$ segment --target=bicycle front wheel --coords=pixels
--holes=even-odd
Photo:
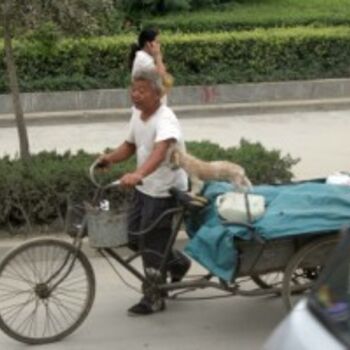
[[[95,295],[95,279],[92,267],[86,256],[72,245],[64,241],[52,239],[40,239],[24,243],[10,252],[0,263],[0,328],[9,336],[19,341],[30,344],[43,344],[57,341],[67,336],[77,329],[85,319],[91,309]],[[55,287],[55,281],[60,281]]]

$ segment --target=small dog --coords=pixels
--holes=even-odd
[[[171,153],[170,160],[173,169],[182,168],[188,173],[191,178],[192,184],[196,187],[199,185],[198,180],[205,181],[225,181],[230,182],[242,190],[250,189],[253,185],[245,174],[245,170],[240,165],[226,161],[215,161],[207,162],[199,159],[187,153],[182,152],[175,148]],[[197,188],[196,188],[195,193],[199,192]]]

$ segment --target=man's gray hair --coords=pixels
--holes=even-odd
[[[155,69],[139,69],[141,70],[137,70],[132,79],[133,83],[135,81],[149,81],[154,89],[161,95],[165,94],[164,93],[164,85],[162,77]]]

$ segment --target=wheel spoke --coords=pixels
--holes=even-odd
[[[17,329],[22,332],[25,333],[25,332],[28,326],[30,328],[33,322],[32,317],[35,313],[37,309],[38,301],[36,300],[34,307],[34,308],[22,321],[18,326]]]
[[[66,313],[70,316],[71,320],[73,320],[73,322],[76,318],[74,314],[72,312],[76,313],[75,312],[77,311],[71,308],[70,308],[59,299],[53,296],[52,298],[52,302],[53,302],[58,306],[62,308],[63,311],[64,309]]]
[[[72,280],[72,279],[68,282],[64,281],[62,284],[65,288],[69,287],[70,288],[77,285],[78,283],[78,285],[85,282],[85,276],[79,276],[81,277]]]
[[[12,323],[12,321],[16,320],[17,317],[24,307],[28,305],[35,300],[35,296],[30,297],[32,298],[28,298],[28,300],[19,304],[13,304],[4,308],[3,306],[2,310],[1,315],[4,320],[5,318],[5,316],[10,316],[6,319],[10,326]],[[4,313],[3,310],[6,310]],[[17,311],[18,309],[18,313]]]
[[[37,300],[36,299],[35,307],[33,311],[33,320],[31,324],[29,335],[33,334],[33,336],[36,336],[37,327],[37,323],[36,321],[38,314],[39,305],[39,301]]]
[[[0,303],[3,303],[9,300],[17,297],[23,294],[26,294],[34,292],[31,290],[20,290],[16,292],[9,292],[4,294],[0,293]],[[0,308],[1,310],[1,306]]]
[[[15,308],[21,308],[25,306],[29,303],[35,299],[35,296],[31,298],[29,298],[25,301],[21,303],[12,304],[5,306],[4,305],[1,309],[1,313],[2,315],[4,314],[3,311],[7,311],[11,310]]]
[[[74,291],[74,292],[62,290],[55,290],[55,292],[53,294],[58,298],[65,300],[67,299],[68,300],[84,303],[84,301],[89,292],[88,288],[83,287],[85,288],[80,291]]]
[[[11,273],[12,270],[12,273],[16,276],[22,281],[28,283],[28,285],[32,286],[36,283],[32,281],[27,278],[23,275],[22,275],[12,266],[7,266],[7,271]]]
[[[34,279],[35,277],[35,282],[41,282],[42,280],[42,276],[41,278],[40,272],[34,260],[29,257],[28,256],[28,252],[23,252],[25,253],[21,255],[22,259],[27,265],[27,266],[31,271],[33,274]]]
[[[57,306],[52,303],[53,304],[51,310],[52,308],[51,312],[51,316],[54,321],[58,326],[60,330],[64,329],[64,325],[63,327],[59,316],[60,315],[56,315],[54,311],[55,306],[57,310],[58,310]],[[51,303],[50,299],[49,301],[49,305]]]
[[[18,277],[14,276],[11,276],[6,274],[2,274],[0,277],[0,279],[11,280],[11,281],[20,282],[24,282],[28,284],[28,283],[29,282],[25,281],[17,276]],[[32,283],[29,285],[34,285],[34,283]]]
[[[88,292],[88,288],[76,289],[76,290],[63,287],[60,284],[56,289],[57,292],[73,294],[74,295],[76,294],[81,295],[79,294],[84,295]]]
[[[0,292],[2,291],[6,292],[10,292],[21,291],[24,289],[17,287],[16,287],[12,285],[6,284],[2,282],[0,284]]]
[[[52,300],[52,298],[50,302],[54,304],[56,307],[58,311],[64,320],[64,321],[69,322],[70,322],[69,318],[67,318],[67,314],[64,313],[62,309],[62,307],[56,300]]]
[[[56,291],[55,294],[56,296],[60,296],[61,294],[61,296],[66,298],[69,299],[76,301],[81,301],[84,299],[80,296],[85,294],[75,295],[73,294],[60,291]]]
[[[49,325],[51,325],[52,331],[53,329],[54,334],[58,334],[60,330],[57,328],[57,324],[55,319],[52,315],[49,308],[49,302],[47,301],[48,302],[44,303],[46,311],[46,313]]]
[[[55,293],[53,296],[57,299],[60,297],[60,300],[66,304],[69,304],[71,308],[75,307],[79,309],[84,303],[79,303],[75,301],[77,300],[73,300],[68,297],[61,295],[60,296]]]

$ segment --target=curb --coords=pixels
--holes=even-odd
[[[218,104],[181,106],[174,106],[173,109],[179,118],[188,118],[211,117],[229,115],[233,116],[238,115],[245,115],[288,112],[327,111],[332,110],[345,110],[350,109],[350,98],[334,98],[332,99],[304,100],[282,101],[247,103]],[[129,108],[123,109],[83,110],[79,111],[28,113],[25,117],[28,125],[44,125],[67,124],[96,123],[103,122],[112,122],[124,120],[128,120],[131,113]],[[0,127],[14,127],[16,124],[12,114],[0,114]]]

